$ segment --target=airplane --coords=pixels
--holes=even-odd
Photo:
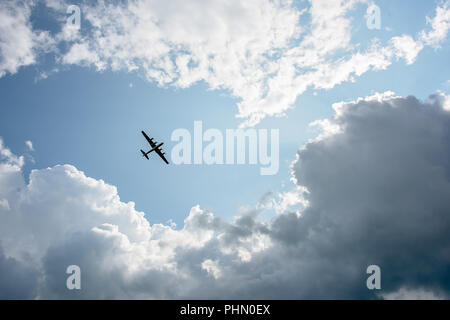
[[[144,157],[148,160],[149,160],[148,154],[154,151],[157,153],[166,164],[169,164],[168,160],[166,159],[164,155],[166,153],[162,152],[161,146],[165,143],[158,143],[154,141],[153,142],[153,138],[149,138],[145,132],[143,131],[141,131],[141,132],[146,139],[150,145],[152,149],[150,151],[146,152],[145,153],[142,149],[140,150]]]

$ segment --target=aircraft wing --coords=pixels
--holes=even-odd
[[[156,147],[155,151],[161,158],[166,164],[169,164],[168,160],[166,159],[164,155],[161,151],[161,149],[157,148]]]
[[[153,140],[154,139],[150,139],[144,131],[141,131],[143,135],[151,146],[153,148],[155,148],[156,144]]]

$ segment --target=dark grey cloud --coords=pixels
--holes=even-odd
[[[0,227],[4,253],[0,253],[0,297],[47,298],[221,298],[265,298],[269,299],[356,298],[448,297],[450,292],[450,157],[450,112],[443,107],[449,102],[443,96],[435,95],[425,102],[412,97],[403,98],[384,93],[353,102],[335,104],[336,116],[318,123],[324,130],[323,134],[303,147],[292,167],[292,174],[296,181],[298,195],[309,205],[296,211],[286,211],[269,221],[262,221],[258,216],[264,206],[273,202],[265,195],[264,204],[228,222],[197,206],[192,208],[182,228],[177,230],[165,225],[150,225],[141,212],[134,210],[134,204],[121,202],[116,188],[86,176],[75,168],[67,165],[32,172],[28,186],[23,181],[20,159],[0,144],[3,159],[0,165]],[[78,264],[82,271],[82,291],[68,291],[65,286],[67,265]],[[366,267],[373,264],[381,267],[382,291],[369,291],[366,286]]]
[[[9,258],[4,255],[3,249],[0,244],[0,299],[33,299],[37,293],[37,284],[39,275],[38,271],[25,265],[13,258]]]

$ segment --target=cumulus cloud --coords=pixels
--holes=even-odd
[[[297,186],[290,191],[273,193],[271,191],[264,194],[259,201],[257,205],[257,209],[266,210],[274,210],[277,214],[283,213],[287,211],[294,211],[302,209],[308,206],[308,202],[302,195],[308,191],[305,187],[301,186]]]
[[[400,37],[394,37],[390,40],[393,45],[396,57],[405,59],[406,63],[410,64],[414,63],[418,55],[423,48],[423,44],[419,41],[415,41],[411,36],[404,35]]]
[[[8,298],[325,298],[445,298],[449,296],[450,232],[450,137],[449,133],[450,113],[444,108],[442,95],[432,95],[428,101],[420,101],[413,97],[398,97],[389,92],[349,102],[336,103],[334,117],[315,123],[325,132],[301,148],[292,167],[293,179],[296,183],[295,194],[288,193],[276,198],[281,212],[268,222],[257,217],[264,207],[272,202],[273,194],[266,194],[255,209],[245,211],[229,222],[198,206],[193,207],[181,228],[175,229],[173,225],[150,224],[151,218],[136,210],[133,202],[122,203],[115,187],[88,177],[73,166],[63,165],[32,171],[26,184],[22,173],[23,159],[11,153],[0,141],[0,198],[5,205],[0,205],[0,296]],[[73,264],[81,266],[82,290],[68,291],[65,286],[66,267]],[[373,264],[381,267],[382,291],[369,291],[366,286],[366,267]],[[299,196],[303,199],[302,206],[291,206],[299,202]],[[12,282],[20,284],[13,288]]]
[[[344,82],[353,81],[366,72],[387,69],[396,59],[403,59],[409,64],[413,63],[425,45],[437,47],[446,39],[450,22],[450,2],[446,1],[437,6],[435,16],[427,18],[429,26],[417,35],[398,35],[383,43],[376,39],[371,39],[366,49],[360,49],[367,45],[352,41],[353,26],[350,15],[358,4],[370,5],[368,0],[310,0],[295,4],[290,0],[251,0],[243,2],[238,0],[186,1],[179,0],[168,3],[150,0],[138,0],[123,2],[83,2],[81,6],[81,27],[79,31],[64,24],[68,3],[63,0],[46,0],[46,5],[61,16],[62,30],[51,37],[40,31],[40,36],[56,55],[58,63],[69,65],[93,66],[99,71],[110,69],[115,71],[136,72],[161,86],[188,87],[200,81],[206,82],[211,89],[224,89],[239,100],[237,117],[242,118],[242,126],[255,125],[265,117],[283,115],[308,88],[319,89],[329,89]],[[7,17],[0,28],[0,38],[4,44],[1,51],[5,62],[1,63],[0,76],[6,72],[15,73],[19,66],[33,64],[39,47],[44,41],[34,41],[38,34],[29,24],[30,8],[23,9],[14,1],[15,5],[2,5],[0,12]],[[11,50],[20,45],[23,50]]]
[[[33,30],[30,19],[33,2],[13,1],[2,1],[0,4],[0,78],[8,73],[13,74],[17,72],[20,67],[30,65],[35,63],[39,52],[44,52],[54,45],[54,41],[47,31],[37,30]]]
[[[281,115],[294,104],[297,98],[309,88],[320,89],[329,89],[343,82],[351,81],[369,71],[386,69],[395,59],[403,59],[409,64],[413,63],[424,45],[436,45],[445,40],[450,10],[447,2],[437,8],[435,19],[428,18],[432,31],[424,30],[416,41],[411,35],[396,36],[384,45],[374,39],[366,51],[358,49],[359,44],[352,42],[352,26],[349,15],[358,3],[368,3],[364,0],[341,0],[337,1],[313,0],[303,3],[303,9],[293,5],[292,1],[231,1],[214,0],[207,3],[199,1],[179,1],[169,4],[153,1],[140,0],[121,5],[84,5],[85,18],[92,26],[91,33],[77,41],[63,57],[62,62],[73,64],[94,64],[98,69],[109,68],[115,70],[142,71],[147,79],[164,86],[169,85],[187,87],[199,81],[205,81],[213,89],[225,89],[241,100],[238,104],[238,117],[243,119],[243,126],[254,125],[267,116]],[[309,24],[300,22],[310,18]]]
[[[445,1],[442,5],[437,7],[435,17],[431,18],[427,16],[427,23],[432,26],[430,31],[421,31],[421,40],[428,45],[431,45],[435,47],[439,47],[441,42],[447,37],[448,32],[450,28],[450,1]]]
[[[6,75],[6,72],[15,73],[20,66],[31,64],[35,62],[33,51],[33,34],[29,20],[30,10],[28,6],[24,5],[20,7],[12,5],[10,2],[1,2],[0,7],[0,76]]]
[[[34,151],[34,149],[32,141],[28,140],[24,142],[26,143],[25,144],[29,151]]]
[[[209,259],[206,259],[202,264],[202,269],[206,270],[209,274],[210,274],[216,279],[217,279],[221,277],[221,271],[219,266],[218,265],[217,261],[213,261]]]

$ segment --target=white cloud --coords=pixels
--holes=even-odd
[[[293,6],[291,1],[246,1],[245,6],[239,1],[226,2],[218,0],[208,2],[182,1],[170,4],[141,0],[122,6],[106,5],[84,6],[85,17],[94,27],[91,36],[83,38],[70,49],[69,56],[79,51],[81,56],[89,55],[86,50],[90,50],[95,57],[90,60],[114,70],[141,70],[149,80],[159,84],[187,87],[198,81],[206,81],[212,89],[228,89],[233,96],[240,98],[238,117],[243,119],[243,126],[256,124],[266,116],[283,115],[308,88],[329,89],[343,82],[351,81],[369,71],[386,69],[396,59],[403,59],[409,64],[413,63],[425,44],[442,42],[447,34],[442,32],[448,9],[447,3],[437,9],[431,31],[422,33],[417,41],[410,35],[395,36],[384,46],[374,39],[371,46],[365,51],[358,50],[358,44],[351,42],[352,25],[348,15],[358,2],[367,2],[363,0],[341,0],[337,1],[311,0],[302,10]],[[310,25],[306,26],[299,22],[307,14],[311,20]],[[77,63],[77,59],[62,59],[66,62]]]
[[[450,95],[440,91],[437,91],[439,92],[431,97],[434,99],[435,99],[439,100],[445,110],[450,111]]]
[[[381,295],[382,298],[388,300],[442,300],[447,299],[445,294],[443,295],[442,293],[436,292],[430,290],[426,290],[418,288],[419,289],[414,289],[400,288],[398,291],[387,293]]]
[[[420,298],[447,296],[450,291],[448,263],[450,220],[450,166],[448,161],[450,113],[443,108],[444,100],[441,95],[434,95],[425,103],[413,97],[401,98],[390,92],[334,105],[337,114],[324,123],[324,130],[335,127],[340,128],[307,143],[298,153],[298,160],[292,164],[292,172],[299,187],[292,193],[280,194],[273,203],[273,194],[265,195],[255,210],[246,210],[232,222],[227,222],[198,206],[193,206],[181,229],[174,229],[173,225],[150,224],[141,212],[137,211],[132,202],[125,203],[120,200],[115,187],[88,177],[74,167],[67,165],[32,171],[27,184],[24,180],[22,169],[23,161],[0,143],[0,200],[0,297],[53,298],[290,298],[400,298],[406,296]],[[82,291],[75,292],[65,289],[65,268],[73,263],[82,268]],[[382,274],[382,291],[372,292],[365,287],[367,265],[379,264]],[[287,209],[266,222],[258,218],[259,211],[271,203]],[[290,206],[298,206],[299,196],[308,204],[291,212]],[[20,285],[12,289],[11,278]]]
[[[94,52],[89,50],[87,43],[75,43],[70,49],[62,58],[62,62],[68,64],[74,64],[87,65],[94,64],[98,70],[104,70],[104,63],[100,61],[99,56]]]
[[[29,22],[30,8],[26,5],[21,6],[16,2],[2,2],[0,5],[0,77],[8,73],[16,73],[19,67],[32,64],[35,62],[35,57],[33,51],[33,32]]]
[[[19,156],[19,157],[13,154],[9,149],[4,146],[3,140],[0,136],[0,161],[2,161],[2,165],[6,165],[13,168],[13,169],[18,171],[22,167],[24,163],[24,159],[23,156]]]
[[[411,65],[425,45],[438,46],[446,39],[449,26],[449,0],[437,6],[435,16],[427,20],[430,26],[415,36],[406,34],[393,37],[384,44],[372,38],[368,49],[360,50],[361,44],[352,41],[352,21],[350,15],[358,3],[371,3],[365,0],[312,0],[303,2],[298,5],[289,0],[268,0],[234,1],[215,0],[206,2],[197,0],[185,1],[179,0],[168,3],[150,0],[138,0],[125,3],[85,2],[82,8],[82,23],[80,31],[67,27],[62,19],[62,30],[52,38],[47,33],[32,30],[29,22],[30,8],[23,10],[18,3],[3,6],[1,11],[5,22],[0,27],[0,36],[4,44],[1,50],[4,58],[0,68],[0,76],[7,72],[14,73],[20,66],[35,63],[37,51],[53,51],[58,62],[65,64],[93,65],[99,72],[106,69],[140,73],[149,80],[163,86],[188,87],[197,82],[204,81],[213,89],[223,89],[239,99],[237,117],[242,118],[242,126],[254,125],[266,117],[283,115],[308,88],[319,89],[329,89],[344,82],[353,81],[366,72],[386,69],[397,59],[403,59]],[[67,7],[62,0],[52,0],[45,3],[65,18]],[[19,46],[22,50],[11,50]],[[15,9],[5,10],[8,6]]]
[[[2,1],[0,4],[0,78],[8,73],[13,74],[17,72],[20,67],[30,65],[36,63],[36,58],[39,51],[47,52],[55,43],[47,31],[33,30],[30,20],[30,17],[33,4],[28,2],[18,1],[13,1]]]
[[[442,5],[437,7],[435,17],[431,18],[427,16],[427,23],[431,25],[432,30],[428,31],[422,31],[420,35],[422,40],[425,44],[430,45],[435,47],[439,47],[441,42],[447,37],[448,32],[450,28],[450,1],[445,1]]]
[[[63,0],[44,0],[44,2],[46,6],[55,10],[61,10],[59,11],[66,10],[67,10],[68,5],[67,1]]]
[[[410,36],[405,35],[400,37],[392,37],[391,41],[395,50],[396,57],[403,58],[409,64],[413,64],[415,61],[418,55],[423,48],[423,44],[419,41],[416,41]]]
[[[29,151],[34,151],[33,145],[32,141],[28,140],[26,142],[25,140],[25,145],[26,145]]]
[[[298,212],[302,210],[308,206],[308,201],[304,198],[304,194],[308,193],[307,189],[301,186],[297,186],[292,190],[284,192],[279,192],[275,194],[271,192],[264,194],[257,205],[257,209],[265,210],[269,210],[273,209],[277,214],[281,214],[287,211]]]
[[[220,278],[222,274],[219,266],[217,261],[213,261],[210,259],[206,259],[206,260],[202,262],[202,269],[206,270],[208,273],[212,275],[215,279],[219,279]]]

